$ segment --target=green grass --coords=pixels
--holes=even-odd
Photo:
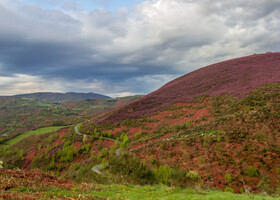
[[[142,187],[138,186],[130,186],[112,185],[110,186],[102,186],[100,191],[95,191],[90,193],[91,195],[105,198],[122,199],[129,199],[134,200],[141,199],[150,200],[159,199],[166,200],[164,199],[173,200],[187,200],[185,199],[194,200],[223,200],[227,199],[236,200],[246,200],[252,199],[256,200],[261,199],[265,200],[268,199],[277,199],[275,198],[266,197],[258,195],[250,195],[250,196],[242,194],[237,194],[218,191],[204,191],[198,192],[194,190],[189,188],[185,189],[177,188],[172,188],[165,186],[146,186]]]
[[[24,100],[33,101],[35,100],[31,98],[27,98],[23,97],[20,99]]]
[[[38,135],[50,132],[55,131],[59,129],[66,127],[64,126],[56,126],[52,127],[47,127],[41,128],[31,131],[26,132],[12,139],[7,141],[5,144],[9,146],[10,145],[12,145],[27,137],[29,137],[31,135]]]
[[[76,187],[72,190],[65,190],[57,188],[50,188],[45,191],[46,196],[53,198],[56,197],[77,197],[80,195],[88,197],[94,197],[97,199],[101,198],[104,199],[110,199],[119,200],[123,199],[130,200],[168,200],[228,200],[226,199],[233,200],[279,200],[280,197],[275,197],[275,198],[267,196],[257,195],[235,194],[233,193],[217,191],[209,191],[203,190],[199,192],[193,189],[189,188],[181,189],[183,188],[173,188],[165,186],[143,186],[125,185],[127,186],[119,185],[94,185],[89,188],[87,192],[83,192],[82,186]]]
[[[36,103],[33,102],[31,103],[25,103],[21,105],[24,106],[31,106],[35,107],[39,106],[40,107],[49,107],[53,106],[50,104],[39,102],[34,102]]]

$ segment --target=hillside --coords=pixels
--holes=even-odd
[[[89,118],[88,116],[97,113],[125,104],[134,100],[142,96],[130,96],[128,97],[117,98],[111,99],[89,99],[76,101],[56,102],[51,102],[39,100],[35,100],[30,98],[8,97],[0,97],[0,144],[10,139],[15,136],[24,132],[32,130],[41,127],[52,126],[71,125],[83,121],[82,117]]]
[[[244,95],[261,86],[267,84],[280,82],[280,53],[267,53],[263,54],[253,55],[226,61],[215,64],[196,70],[172,81],[168,83],[156,91],[149,94],[134,102],[129,105],[122,108],[115,113],[99,121],[103,122],[107,120],[112,122],[134,117],[138,117],[142,115],[149,115],[161,109],[169,106],[173,103],[191,101],[193,97],[200,96],[206,94],[212,96],[216,96],[224,94],[240,95]]]
[[[174,187],[192,187],[196,190],[214,188],[229,192],[242,193],[259,193],[276,197],[280,197],[280,121],[280,53],[275,53],[250,56],[219,63],[195,71],[171,82],[154,92],[130,103],[125,104],[121,108],[82,117],[79,125],[65,128],[55,131],[24,139],[17,143],[6,148],[0,148],[0,158],[5,168],[39,169],[61,177],[70,179],[76,183],[105,184],[123,184],[127,186],[125,190],[132,190],[132,185],[146,185],[163,184],[169,186],[175,190]],[[83,108],[80,112],[93,112],[87,106],[95,101],[98,108],[102,106],[94,100],[84,100],[81,104],[68,102],[60,104],[65,109]],[[102,173],[97,173],[92,169],[98,166]],[[116,155],[117,149],[121,149],[120,155]],[[112,103],[116,100],[106,100],[107,103]]]
[[[103,95],[95,93],[76,93],[72,92],[66,93],[60,93],[42,92],[38,92],[40,93],[21,94],[13,96],[14,97],[29,98],[33,99],[38,100],[53,102],[72,101],[82,100],[89,99],[110,99],[110,97]]]

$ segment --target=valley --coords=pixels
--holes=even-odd
[[[0,176],[5,177],[0,186],[0,195],[26,197],[42,199],[50,197],[60,198],[64,196],[79,199],[146,199],[218,199],[279,199],[280,179],[280,53],[269,53],[244,57],[215,64],[192,72],[168,83],[156,91],[142,97],[138,96],[124,98],[55,102],[44,101],[22,98],[1,98],[1,134],[6,136],[1,136],[0,158],[3,162],[3,168],[0,172]],[[40,188],[20,177],[27,177],[29,173],[41,177],[48,176],[46,181],[55,180],[48,187],[44,185]],[[53,127],[45,132],[26,132],[41,127]],[[6,169],[17,169],[21,171],[6,171]],[[24,139],[25,135],[32,135]]]

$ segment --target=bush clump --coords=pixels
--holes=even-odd
[[[137,140],[141,137],[142,132],[137,132],[134,137],[136,141]]]
[[[122,134],[120,140],[121,138],[122,144],[121,142],[121,147],[122,149],[126,148],[129,144],[130,140],[129,142],[129,138],[126,134]]]
[[[249,166],[246,170],[246,174],[251,177],[255,177],[259,176],[259,174],[258,170],[251,165],[252,166]]]
[[[226,173],[225,176],[226,181],[229,183],[232,181],[232,178],[230,174],[228,173]]]
[[[201,178],[198,172],[190,170],[187,174],[186,177],[191,180],[195,182],[198,182]]]
[[[137,157],[131,154],[125,153],[118,157],[114,157],[109,160],[108,170],[113,174],[116,174],[118,178],[117,182],[120,183],[138,184],[143,185],[156,183],[156,178],[154,172],[144,163]]]
[[[84,145],[80,148],[79,152],[83,154],[87,154],[89,151],[91,147],[91,146],[90,142],[89,144]]]
[[[75,156],[77,155],[77,151],[76,147],[72,145],[68,146],[64,145],[63,149],[59,152],[60,158],[61,161],[64,162],[71,162],[73,161]]]
[[[169,181],[169,179],[171,175],[171,168],[167,165],[166,164],[163,166],[161,165],[157,170],[157,167],[154,171],[156,177],[159,182],[164,184],[167,185]]]

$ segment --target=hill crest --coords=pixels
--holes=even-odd
[[[159,89],[121,108],[110,115],[100,120],[99,122],[109,121],[113,122],[133,117],[138,117],[144,115],[149,115],[161,109],[168,107],[173,103],[182,102],[188,102],[192,100],[192,98],[206,94],[212,96],[216,96],[224,94],[229,94],[239,96],[243,96],[249,93],[255,89],[263,85],[280,82],[280,53],[266,53],[264,54],[260,54],[243,57],[221,62],[204,67],[182,76],[166,84]]]

